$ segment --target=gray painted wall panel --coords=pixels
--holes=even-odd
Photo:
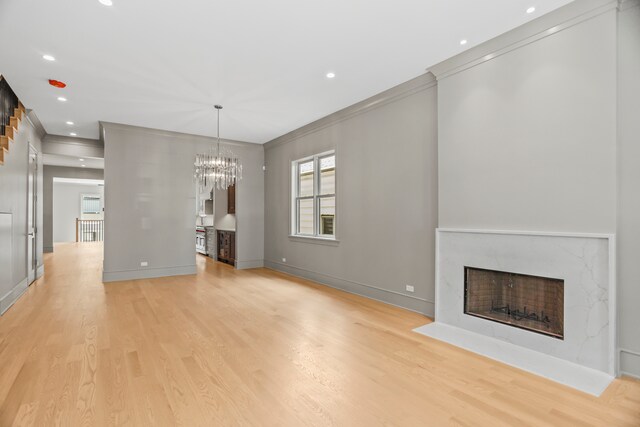
[[[37,130],[27,118],[21,121],[20,126],[8,153],[6,153],[4,165],[0,165],[0,212],[11,213],[13,218],[11,232],[12,239],[11,260],[11,282],[0,284],[0,298],[12,292],[17,286],[24,287],[27,277],[27,190],[29,144],[33,145],[37,151],[41,151],[41,140]],[[38,186],[38,201],[36,223],[38,229],[42,231],[42,186]],[[42,234],[40,232],[36,243],[37,261],[39,267],[43,262],[42,251]],[[38,173],[42,177],[42,157],[39,156]],[[2,306],[5,310],[14,300],[13,296],[10,301],[4,301]],[[0,254],[4,259],[0,264],[7,262],[5,254]],[[14,294],[18,296],[22,292]]]
[[[640,251],[640,199],[637,188],[640,177],[638,170],[640,123],[640,14],[637,0],[624,2],[620,15],[615,7],[559,32],[539,39],[495,58],[439,79],[439,113],[440,227],[450,227],[604,233],[617,233],[618,345],[621,350],[620,372],[640,377],[640,316],[636,308],[640,295],[637,258]],[[452,69],[446,65],[439,69]]]
[[[617,231],[619,306],[619,346],[627,350],[621,356],[621,371],[640,377],[640,316],[638,309],[640,298],[640,264],[638,260],[640,253],[640,101],[640,2],[634,1],[635,7],[626,8],[619,14],[618,79],[618,177],[619,181],[618,196],[618,227]]]
[[[439,214],[441,227],[611,233],[615,231],[616,148],[616,11],[610,10],[600,16],[438,81],[439,101]]]
[[[336,287],[432,315],[434,295],[434,232],[437,222],[437,171],[436,88],[431,85],[405,97],[389,102],[380,102],[386,94],[362,102],[363,106],[378,105],[359,114],[352,115],[340,113],[322,120],[323,126],[309,125],[311,132],[301,132],[281,141],[276,140],[267,144],[265,154],[266,170],[265,185],[265,259],[268,266],[312,279]],[[290,171],[292,161],[332,149],[337,151],[337,235],[340,243],[330,245],[288,237],[290,220]],[[426,75],[393,89],[400,93],[432,79]],[[414,285],[415,293],[406,292],[405,285]]]
[[[89,139],[56,135],[45,135],[43,142],[43,153],[50,154],[63,155],[77,157],[104,158],[104,146],[101,141]]]
[[[13,287],[12,268],[12,214],[0,212],[0,300]]]
[[[193,165],[195,153],[208,151],[214,139],[189,135],[114,124],[104,123],[105,149],[105,239],[104,272],[105,280],[116,280],[195,272],[195,228],[196,220],[195,183],[193,179]],[[264,247],[263,210],[264,193],[263,170],[264,148],[259,145],[227,141],[243,163],[244,176],[237,186],[237,262],[258,260],[262,264]],[[148,267],[140,267],[142,261],[148,262]]]

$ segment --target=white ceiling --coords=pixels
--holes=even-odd
[[[81,158],[73,156],[69,156],[52,154],[43,154],[43,164],[53,166],[76,167],[85,167],[91,169],[104,169],[104,158]]]
[[[26,106],[35,110],[49,134],[77,133],[78,137],[97,138],[99,120],[205,135],[215,135],[214,103],[223,103],[221,135],[226,138],[262,143],[421,74],[426,68],[563,5],[571,0],[269,0],[177,0],[113,0],[113,7],[105,7],[96,0],[0,0],[0,69]],[[67,90],[56,89],[46,84],[49,77],[67,82]],[[55,63],[42,60],[43,53],[57,57]],[[69,99],[65,104],[55,100],[61,94]],[[324,77],[329,71],[337,73],[333,80]],[[529,6],[536,6],[534,14],[525,13]],[[65,125],[66,120],[75,122],[74,126]],[[464,48],[458,41],[468,39]]]

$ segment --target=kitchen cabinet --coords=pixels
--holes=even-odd
[[[196,227],[196,252],[200,253],[204,255],[207,255],[208,251],[207,252],[206,231],[204,227]]]
[[[235,265],[235,232],[231,231],[218,230],[217,235],[217,257],[218,261],[227,263],[231,265]]]

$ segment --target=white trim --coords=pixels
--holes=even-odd
[[[566,237],[587,238],[593,238],[608,239],[615,238],[615,234],[599,233],[568,232],[553,232],[535,231],[513,230],[501,230],[479,229],[449,228],[436,228],[436,232],[468,233],[483,234],[502,234],[521,235],[544,236]]]
[[[337,156],[335,148],[319,153],[315,154],[291,161],[290,209],[289,237],[293,238],[310,239],[328,241],[337,241],[338,235],[338,205],[337,188],[338,180]],[[334,198],[334,212],[333,235],[326,235],[320,234],[321,219],[320,206],[320,200],[323,198]],[[313,200],[313,234],[298,234],[299,222],[299,207],[298,202],[301,200]],[[321,184],[321,159],[334,156],[334,192],[329,194],[320,194]],[[300,164],[313,162],[313,195],[300,196]]]
[[[264,267],[264,260],[254,260],[240,261],[236,260],[236,265],[235,266],[237,270],[251,269],[256,268],[260,268]]]
[[[464,71],[545,38],[601,15],[618,7],[618,0],[585,0],[569,4],[555,11],[530,22],[455,56],[428,68],[436,77],[438,81]]]
[[[21,281],[0,299],[0,315],[3,315],[9,308],[15,304],[18,300],[25,292],[28,288],[28,278],[25,278]]]
[[[264,260],[264,263],[266,268],[282,272],[327,286],[396,306],[422,314],[428,317],[433,317],[433,312],[434,302],[427,299],[390,290],[356,281],[325,274],[283,263],[275,261]]]
[[[170,267],[150,268],[135,270],[127,270],[121,271],[103,272],[103,282],[111,282],[133,280],[153,278],[184,275],[192,275],[197,273],[196,265]]]
[[[640,0],[619,0],[618,10],[622,12],[626,11],[634,7],[640,7]]]
[[[300,138],[337,124],[344,121],[366,112],[386,105],[431,88],[435,87],[437,83],[433,74],[429,72],[391,88],[364,100],[315,121],[276,138],[264,144],[265,151],[281,145],[293,142]]]
[[[537,236],[603,239],[608,241],[608,261],[609,277],[608,290],[609,312],[609,321],[611,328],[611,332],[609,336],[609,345],[612,356],[609,363],[608,369],[608,373],[613,376],[619,376],[620,360],[620,352],[617,346],[617,321],[616,266],[616,235],[604,233],[562,232],[526,231],[520,230],[498,230],[476,229],[452,228],[436,228],[435,291],[435,301],[438,302],[439,278],[440,233],[460,233],[483,234],[506,235]],[[436,322],[440,316],[438,304],[435,304],[435,316]]]
[[[609,282],[608,286],[609,318],[612,333],[610,333],[609,340],[610,351],[613,352],[613,357],[610,357],[609,373],[615,376],[619,376],[620,359],[619,361],[620,352],[616,351],[618,339],[618,329],[617,290],[617,267],[616,260],[617,256],[616,249],[616,236],[613,234],[608,236],[609,248],[608,252],[609,258]]]
[[[636,360],[636,363],[634,363],[635,369],[632,371],[625,369],[624,364],[620,363],[619,368],[619,375],[624,375],[639,379],[640,379],[640,375],[638,374],[640,366],[640,352],[639,352],[624,348],[618,348],[618,357],[621,363],[624,354],[628,355],[626,356],[631,356],[632,359]]]
[[[336,246],[340,244],[340,240],[334,238],[320,237],[304,235],[288,235],[289,239],[293,241],[297,241],[303,243],[311,243],[332,246]]]
[[[185,139],[194,142],[206,142],[217,141],[217,138],[202,135],[190,134],[144,127],[110,122],[100,121],[99,124],[103,130],[103,138],[108,130],[119,130],[142,133],[160,136],[166,136],[174,138]],[[263,149],[263,145],[259,143],[247,142],[221,138],[219,142],[223,145],[234,146],[241,146],[247,148]]]
[[[435,303],[438,299],[438,290],[439,286],[438,285],[439,277],[440,239],[440,229],[436,228],[435,237],[435,266],[434,271],[435,269],[434,286],[434,320],[438,322],[439,316],[439,305]]]

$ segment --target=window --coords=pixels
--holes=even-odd
[[[83,215],[88,214],[101,214],[101,199],[99,195],[82,195],[81,206]]]
[[[334,239],[336,229],[336,177],[335,152],[329,152],[296,161],[292,163],[292,234],[299,236]]]

